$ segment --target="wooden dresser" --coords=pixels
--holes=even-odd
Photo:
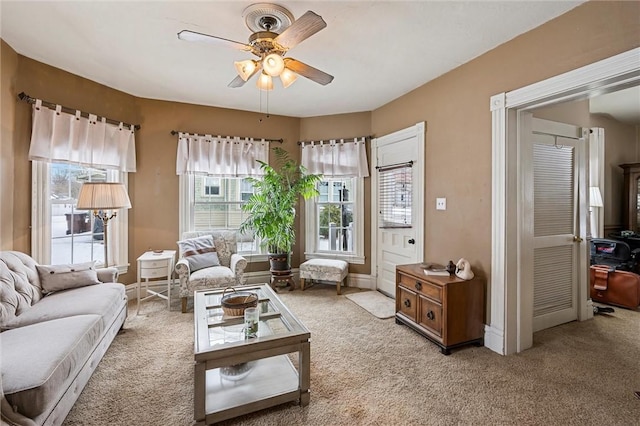
[[[426,275],[420,264],[396,266],[396,323],[405,324],[435,343],[440,347],[443,354],[450,355],[450,349],[469,344],[483,345],[485,297],[484,280],[477,278],[466,281],[453,276],[442,276]]]

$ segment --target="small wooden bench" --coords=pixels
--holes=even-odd
[[[348,274],[348,263],[342,260],[328,259],[310,259],[300,265],[299,269],[301,289],[305,290],[305,280],[318,281],[327,281],[336,283],[337,287],[337,294],[341,295],[341,285]]]

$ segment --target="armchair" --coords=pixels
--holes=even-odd
[[[180,295],[182,303],[182,312],[185,313],[187,308],[187,297],[192,297],[195,290],[241,285],[245,283],[244,272],[247,265],[247,260],[237,252],[236,230],[207,230],[203,231],[184,232],[181,240],[178,244],[179,248],[179,259],[175,267],[175,271],[179,278],[180,288]],[[219,266],[211,266],[192,271],[190,265],[183,250],[184,242],[195,238],[212,235],[216,254],[219,261]]]

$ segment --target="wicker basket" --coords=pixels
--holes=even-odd
[[[239,292],[232,288],[228,288],[224,290],[221,300],[221,306],[225,314],[231,316],[243,316],[246,308],[253,307],[257,307],[258,302],[258,298],[257,294],[251,292],[241,291]],[[231,294],[226,294],[228,290],[232,290]]]

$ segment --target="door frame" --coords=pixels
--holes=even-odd
[[[376,138],[372,139],[370,155],[371,161],[371,209],[370,225],[371,245],[371,272],[372,282],[371,286],[373,290],[377,290],[378,248],[377,238],[378,224],[378,213],[377,209],[378,201],[377,187],[378,183],[378,177],[376,169],[378,162],[376,154],[378,146],[381,144],[391,143],[413,137],[417,137],[416,156],[416,160],[412,166],[415,171],[416,175],[420,177],[417,182],[412,182],[412,186],[416,189],[417,193],[425,193],[425,143],[426,137],[425,132],[426,126],[425,122],[419,122],[414,125],[404,129]],[[416,257],[419,259],[424,259],[424,244],[425,240],[424,227],[424,210],[426,203],[426,198],[422,206],[416,205],[415,214],[412,220],[416,227],[416,235],[422,239],[421,243],[416,245]]]
[[[518,131],[518,111],[583,99],[639,85],[640,81],[640,47],[515,90],[494,95],[489,99],[492,118],[492,253],[490,283],[490,318],[485,330],[485,346],[498,353],[506,355],[522,351],[532,336],[529,325],[533,320],[525,311],[520,293],[523,288],[523,268],[519,254],[523,246],[520,238],[522,225],[518,219],[519,189],[521,184]],[[586,319],[593,313],[589,312],[590,300],[586,299],[579,306],[579,319]]]

